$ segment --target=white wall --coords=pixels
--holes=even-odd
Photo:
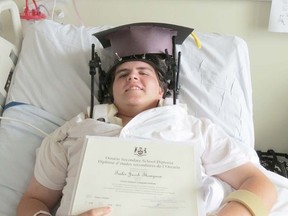
[[[267,32],[271,1],[241,0],[129,0],[75,0],[80,15],[84,25],[99,25],[108,24],[115,25],[141,21],[153,21],[168,22],[193,27],[203,32],[217,32],[241,36],[247,42],[250,53],[253,93],[254,113],[256,143],[256,148],[263,150],[270,148],[283,152],[288,152],[288,102],[287,98],[288,90],[288,34],[274,33]],[[64,23],[73,23],[80,26],[81,22],[74,9],[72,0],[59,0],[56,9],[63,9],[65,17],[60,21]],[[25,0],[16,0],[16,2],[21,8],[24,4]],[[54,1],[48,0],[49,3]]]

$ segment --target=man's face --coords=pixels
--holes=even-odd
[[[132,61],[121,64],[116,70],[115,73],[115,77],[113,85],[113,91],[114,103],[117,107],[120,112],[125,110],[128,111],[133,107],[137,107],[143,110],[151,108],[156,107],[163,94],[163,91],[159,84],[158,78],[153,67],[145,62],[139,61]]]

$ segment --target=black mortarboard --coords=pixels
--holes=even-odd
[[[191,34],[194,29],[177,25],[162,23],[144,22],[146,23],[136,23],[124,25],[113,28],[100,32],[93,34],[101,43],[104,48],[111,47],[113,51],[120,57],[146,54],[151,53],[155,54],[164,53],[167,48],[168,54],[172,55],[173,46],[172,37],[175,36],[175,44],[180,44]]]

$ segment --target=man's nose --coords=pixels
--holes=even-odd
[[[138,80],[138,75],[137,74],[132,72],[132,73],[129,74],[128,79],[130,81],[134,80]]]

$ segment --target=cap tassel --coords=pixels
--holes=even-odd
[[[193,38],[198,48],[201,48],[202,46],[202,45],[199,39],[195,33],[193,32],[192,31],[191,35]]]

